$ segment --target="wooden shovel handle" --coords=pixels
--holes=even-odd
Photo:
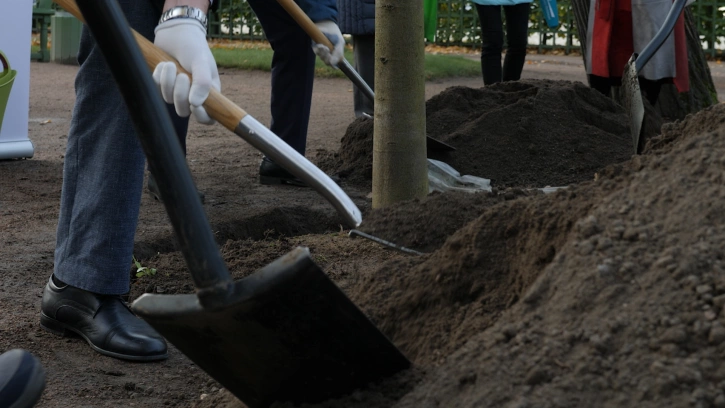
[[[211,89],[209,96],[203,105],[210,117],[214,119],[231,131],[235,131],[239,123],[248,114],[242,109],[215,89]],[[178,71],[191,76],[174,58],[156,46],[144,37],[132,29],[132,32],[140,48],[149,68],[153,71],[158,63],[168,61],[176,63]],[[83,23],[84,21],[83,16],[74,0],[53,0],[65,10],[70,13]]]
[[[276,0],[298,24],[311,38],[316,43],[325,45],[332,51],[334,47],[330,40],[326,37],[304,11],[292,0]]]

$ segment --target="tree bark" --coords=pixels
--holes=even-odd
[[[655,108],[663,117],[671,119],[682,119],[688,114],[696,112],[708,106],[718,103],[716,89],[712,79],[709,67],[703,51],[695,21],[690,10],[685,8],[685,28],[688,51],[690,91],[685,93],[679,93],[673,85],[664,85]],[[572,5],[579,38],[582,48],[582,57],[586,55],[587,28],[590,4],[590,0],[572,0]],[[617,96],[622,92],[612,92],[616,101],[621,103]]]
[[[376,5],[375,58],[375,91],[373,158],[373,208],[379,208],[401,201],[424,197],[428,194],[426,146],[424,48],[424,18],[420,0],[377,0]]]

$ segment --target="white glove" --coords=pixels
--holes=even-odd
[[[206,31],[200,21],[190,18],[177,18],[165,22],[157,26],[155,30],[155,44],[176,59],[182,67],[190,73],[192,77],[191,83],[188,75],[177,72],[176,64],[169,62],[159,63],[154,70],[153,77],[160,89],[164,100],[168,103],[174,103],[177,114],[182,117],[187,117],[192,113],[197,121],[203,124],[212,124],[216,122],[209,117],[202,105],[209,95],[211,88],[220,91],[220,81],[216,63],[206,40]]]
[[[339,28],[332,20],[324,20],[314,23],[320,30],[330,41],[335,48],[331,51],[327,46],[313,42],[312,48],[314,52],[323,62],[332,67],[336,67],[339,62],[344,58],[343,54],[345,41]]]

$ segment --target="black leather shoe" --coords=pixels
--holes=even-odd
[[[260,167],[259,173],[260,175],[260,183],[264,185],[289,184],[290,185],[302,187],[307,187],[306,183],[295,177],[281,166],[275,163],[266,157],[263,157]]]
[[[149,173],[147,188],[150,195],[157,201],[162,202],[158,186],[153,175]],[[202,205],[205,201],[205,195],[202,191],[197,191]]]
[[[67,285],[56,284],[52,276],[45,288],[42,300],[40,323],[41,327],[55,334],[64,336],[74,333],[82,337],[96,351],[102,354],[121,359],[141,361],[161,360],[168,358],[166,341],[150,325],[134,315],[119,295],[99,295]]]

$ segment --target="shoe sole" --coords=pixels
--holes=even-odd
[[[297,181],[283,178],[267,176],[260,176],[260,184],[265,185],[289,185],[299,187],[309,187],[305,183],[301,181]]]
[[[101,354],[119,359],[135,361],[153,361],[168,359],[168,353],[164,353],[163,355],[141,356],[126,355],[102,349],[91,342],[90,339],[81,332],[55,319],[49,317],[41,312],[40,325],[43,329],[58,336],[69,337],[75,334],[76,335],[84,339],[92,349]]]

